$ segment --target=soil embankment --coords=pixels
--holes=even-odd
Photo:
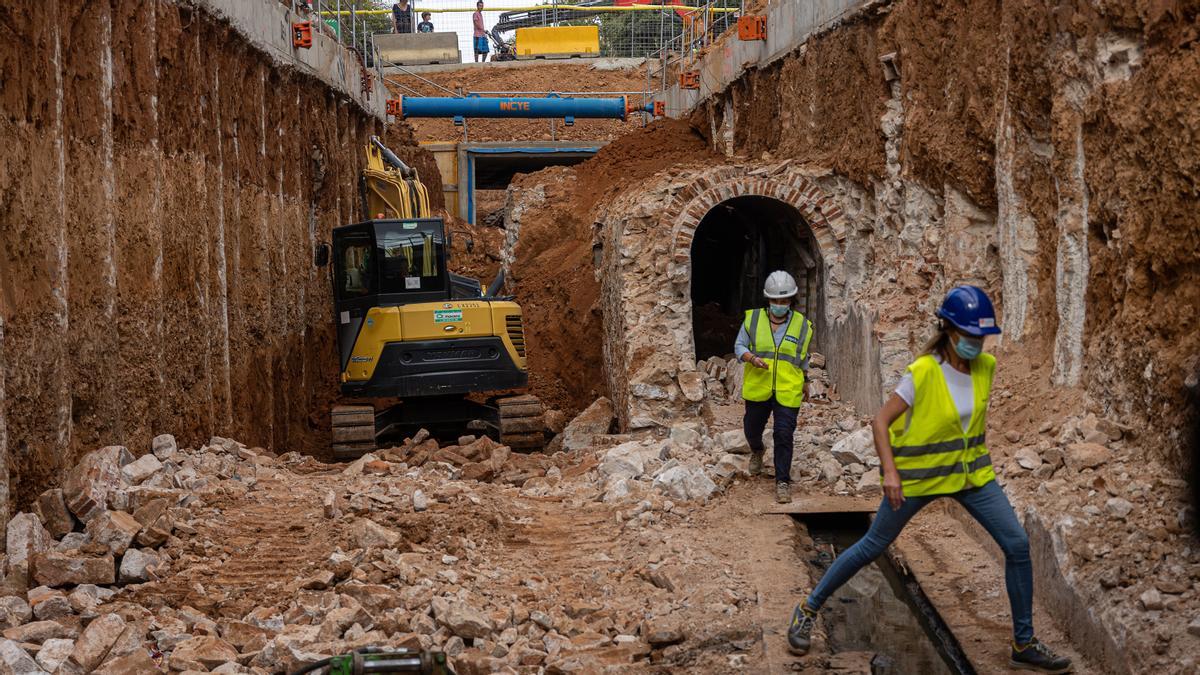
[[[326,446],[328,403],[337,392],[329,277],[313,265],[313,249],[335,227],[360,217],[357,182],[364,144],[383,126],[315,80],[281,68],[226,24],[185,3],[121,1],[109,3],[40,3],[35,12],[23,3],[0,2],[0,141],[6,149],[0,163],[0,453],[6,452],[15,503],[22,506],[84,450],[111,443],[147,448],[150,437],[168,428],[190,444],[221,432],[264,447],[319,451]],[[412,147],[411,132],[394,128],[387,140],[402,158],[418,165],[426,182],[440,183],[431,158]]]
[[[706,146],[702,137],[684,120],[662,120],[627,135],[601,149],[594,158],[574,167],[557,167],[518,177],[511,188],[508,227],[520,227],[512,270],[513,287],[525,315],[532,385],[536,393],[551,406],[574,414],[607,392],[603,353],[603,329],[593,252],[598,205],[605,204],[621,191],[636,185],[658,172],[672,167],[720,161]],[[519,222],[512,222],[512,207],[520,203]],[[528,193],[536,188],[536,198]]]

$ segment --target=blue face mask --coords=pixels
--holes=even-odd
[[[786,316],[790,309],[790,305],[784,305],[770,304],[769,309],[772,315],[776,317],[782,317]]]
[[[957,354],[964,359],[971,360],[979,356],[982,351],[984,338],[970,338],[965,336],[960,338],[954,343],[954,347]]]

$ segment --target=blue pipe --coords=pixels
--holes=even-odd
[[[467,118],[564,118],[569,124],[576,118],[625,119],[628,111],[626,97],[606,98],[571,98],[552,96],[541,98],[430,97],[416,97],[404,96],[399,99],[399,113],[402,118],[453,118],[457,121]],[[633,109],[653,113],[653,103]]]

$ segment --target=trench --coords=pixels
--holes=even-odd
[[[865,567],[829,598],[822,610],[822,623],[827,635],[829,652],[870,652],[874,654],[871,663],[872,674],[879,675],[918,673],[933,675],[972,675],[976,672],[952,631],[926,596],[916,578],[893,559],[890,550],[873,563]],[[869,526],[869,515],[865,513],[794,514],[795,521],[804,525],[812,541],[811,546],[804,546],[797,529],[797,548],[808,563],[815,581],[826,572],[835,559],[863,535]]]
[[[691,283],[692,325],[696,359],[729,356],[745,309],[763,305],[763,285],[771,271],[786,270],[796,279],[799,289],[797,300],[799,310],[809,317],[820,312],[821,284],[818,253],[811,230],[795,207],[777,199],[759,196],[744,196],[730,199],[713,206],[698,225],[691,246],[692,268]]]

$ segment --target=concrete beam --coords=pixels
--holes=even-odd
[[[376,78],[370,94],[363,93],[361,83],[362,67],[357,56],[331,36],[324,34],[314,25],[311,49],[295,49],[292,45],[292,22],[309,19],[291,12],[290,8],[274,0],[194,0],[193,4],[229,22],[233,28],[259,50],[269,55],[273,61],[285,68],[292,68],[312,76],[346,96],[368,114],[382,120],[386,119],[386,90],[377,71],[371,70]]]

